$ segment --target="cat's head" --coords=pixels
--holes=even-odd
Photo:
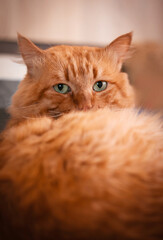
[[[121,72],[121,67],[123,62],[127,55],[132,39],[132,33],[128,33],[117,38],[107,46],[103,48],[80,46],[55,46],[46,50],[42,50],[33,44],[31,41],[19,34],[18,35],[18,44],[24,61],[27,67],[27,73],[24,79],[20,84],[17,91],[12,99],[12,103],[9,109],[12,118],[19,122],[25,118],[45,115],[49,115],[57,118],[58,117],[65,113],[76,110],[84,110],[101,108],[105,107],[118,108],[132,107],[134,104],[134,97],[133,90],[129,83],[126,73]]]

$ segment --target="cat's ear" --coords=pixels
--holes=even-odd
[[[123,61],[127,58],[129,57],[129,51],[132,39],[132,32],[125,34],[117,38],[108,45],[105,49],[108,53],[110,57],[114,59],[115,63],[118,67],[119,71],[121,69]]]
[[[25,37],[18,33],[17,32],[18,43],[19,49],[24,61],[27,67],[29,75],[34,75],[38,67],[43,60],[44,55],[42,50],[39,48],[31,41]]]

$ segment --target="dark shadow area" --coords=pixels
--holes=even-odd
[[[0,132],[4,129],[9,118],[9,114],[7,113],[5,109],[0,108]]]
[[[9,115],[6,110],[10,104],[11,103],[11,99],[12,95],[16,92],[17,87],[19,83],[19,81],[12,81],[4,80],[0,80],[0,130],[1,132],[4,128],[9,118]]]

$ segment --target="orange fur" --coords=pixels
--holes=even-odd
[[[43,51],[35,46],[31,41],[19,35],[19,45],[24,61],[27,66],[27,74],[14,95],[12,104],[9,110],[11,114],[10,128],[6,129],[1,136],[0,153],[0,240],[50,240],[55,239],[69,240],[109,239],[134,240],[159,240],[163,238],[163,146],[163,128],[158,116],[139,114],[133,109],[121,109],[135,106],[135,99],[133,90],[125,73],[119,72],[131,42],[131,32],[118,38],[105,48],[57,46]],[[71,91],[66,94],[62,94],[54,91],[53,86],[58,83],[65,83],[71,87]],[[108,81],[108,87],[103,92],[94,92],[92,88],[94,83],[101,80]]]
[[[104,48],[69,46],[58,46],[52,47],[46,50],[42,50],[35,46],[31,41],[20,35],[18,37],[19,47],[28,71],[24,79],[20,84],[19,87],[12,100],[12,104],[9,110],[12,119],[10,125],[17,123],[28,117],[35,117],[45,115],[50,115],[54,117],[57,117],[65,113],[76,110],[84,110],[102,108],[107,106],[112,108],[114,107],[118,108],[133,107],[135,103],[133,88],[129,84],[127,74],[120,72],[121,66],[130,45],[132,36],[131,33],[121,36],[115,40],[105,48]],[[69,94],[61,94],[54,91],[53,86],[60,83],[68,84],[72,90]],[[100,92],[93,91],[93,84],[96,82],[103,80],[108,82],[107,90]]]
[[[0,151],[0,232],[3,240],[13,239],[22,240],[30,239],[34,240],[69,239],[73,240],[98,239],[158,240],[163,238],[163,147],[163,130],[159,121],[156,117],[143,114],[139,115],[133,110],[124,110],[118,111],[106,109],[101,109],[95,111],[70,113],[57,120],[52,119],[47,117],[29,120],[16,127],[12,127],[4,133],[4,138],[1,143]]]

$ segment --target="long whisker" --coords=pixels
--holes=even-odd
[[[63,111],[61,112],[57,110],[57,108],[53,109],[49,109],[48,111],[48,114],[49,116],[54,118],[58,118],[69,112],[70,110]]]
[[[36,117],[34,117],[22,116],[22,118],[27,119],[36,119]]]
[[[40,103],[38,101],[37,103],[25,106],[20,107],[16,107],[14,108],[20,109],[24,109],[36,106]]]
[[[63,115],[63,113],[57,113],[59,114],[55,113],[53,114],[49,114],[50,117],[57,118]]]

